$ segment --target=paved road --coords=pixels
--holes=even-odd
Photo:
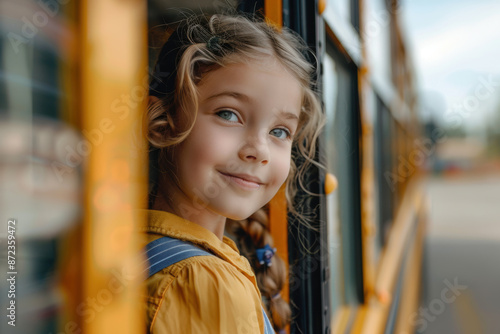
[[[429,178],[427,186],[431,206],[424,258],[422,281],[423,285],[421,307],[418,317],[416,317],[417,333],[434,334],[500,334],[500,176],[484,176],[441,178]]]

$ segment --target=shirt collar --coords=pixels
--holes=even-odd
[[[255,276],[246,258],[240,255],[235,243],[225,235],[222,241],[212,232],[205,228],[199,225],[168,212],[153,210],[140,210],[141,214],[144,214],[146,219],[142,219],[143,224],[140,229],[141,232],[153,233],[178,239],[187,241],[200,246],[233,265],[247,276],[251,277]]]

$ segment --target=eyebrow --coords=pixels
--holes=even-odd
[[[232,91],[225,91],[209,96],[207,99],[206,97],[206,101],[208,101],[219,97],[226,96],[232,97],[236,99],[241,100],[247,101],[251,99],[246,95],[238,92]]]
[[[282,116],[287,119],[289,119],[299,121],[299,117],[295,114],[291,112],[288,112],[283,110],[279,112],[280,116]]]

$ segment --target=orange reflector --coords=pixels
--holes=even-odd
[[[391,304],[392,298],[390,292],[384,290],[377,292],[377,296],[380,303],[386,306]]]
[[[319,15],[323,15],[322,14],[326,8],[327,4],[327,0],[319,0],[318,7],[318,8]]]
[[[327,173],[325,177],[325,181],[324,188],[325,194],[327,195],[335,191],[338,186],[338,181],[336,177],[332,174],[331,173]]]

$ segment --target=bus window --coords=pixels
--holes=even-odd
[[[327,196],[327,224],[330,256],[331,298],[332,315],[340,305],[345,303],[356,305],[363,301],[363,285],[361,260],[359,172],[359,149],[358,145],[359,127],[359,111],[357,105],[357,92],[356,71],[355,67],[347,65],[338,54],[333,45],[327,44],[326,52],[323,65],[323,95],[327,117],[327,124],[324,130],[323,147],[326,157],[328,171],[336,175],[339,181],[339,186],[337,191]]]
[[[382,248],[385,245],[390,227],[393,219],[394,201],[395,188],[396,186],[393,174],[393,161],[391,124],[392,118],[388,110],[380,98],[377,98],[376,109],[375,132],[375,170],[377,182],[377,201],[378,215],[379,243]]]

